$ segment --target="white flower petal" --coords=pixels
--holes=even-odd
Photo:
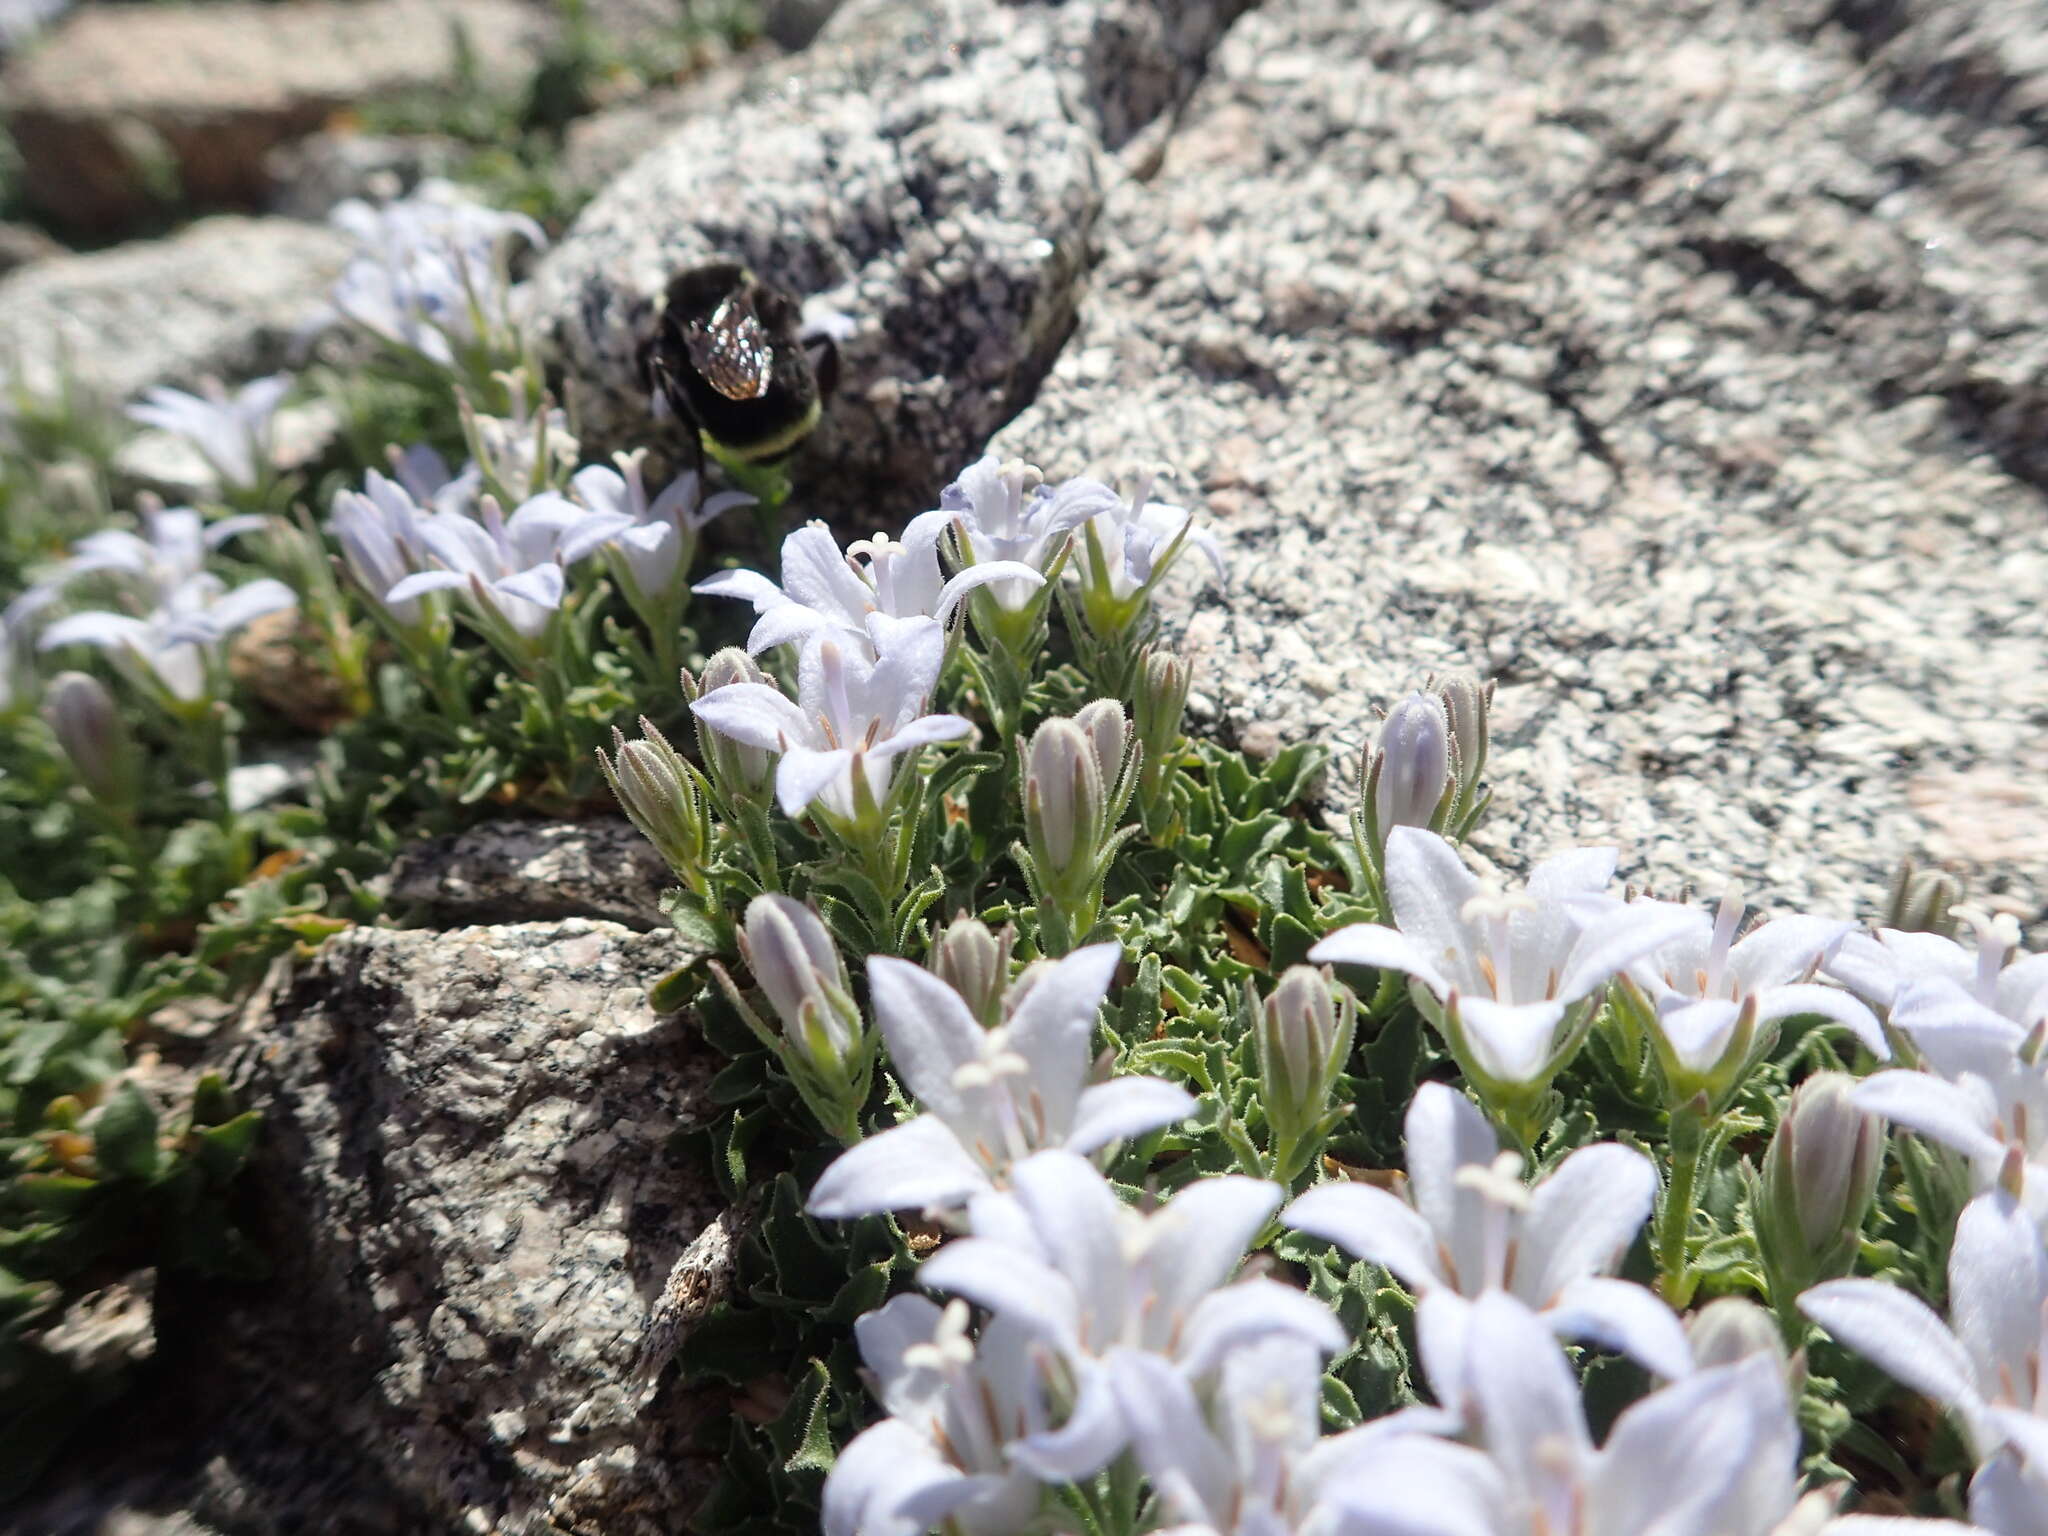
[[[1705,1372],[1639,1400],[1620,1416],[1597,1458],[1587,1502],[1594,1514],[1586,1536],[1635,1536],[1652,1529],[1677,1532],[1713,1530],[1703,1518],[1736,1491],[1765,1427],[1751,1409],[1734,1370]],[[1787,1491],[1792,1490],[1792,1466],[1785,1469]]]
[[[1462,1397],[1472,1405],[1483,1442],[1514,1488],[1534,1489],[1567,1477],[1573,1467],[1585,1468],[1593,1455],[1576,1378],[1551,1332],[1535,1314],[1506,1292],[1491,1291],[1472,1302],[1466,1331]]]
[[[1480,1070],[1504,1082],[1519,1083],[1532,1082],[1541,1074],[1552,1052],[1566,1005],[1561,1002],[1510,1004],[1477,997],[1459,997],[1457,1013]]]
[[[1086,1155],[1116,1140],[1133,1138],[1191,1116],[1199,1110],[1199,1101],[1179,1086],[1148,1076],[1125,1076],[1082,1089],[1064,1143],[1069,1149]]]
[[[444,569],[410,574],[396,582],[384,595],[384,600],[388,605],[404,602],[433,591],[456,589],[469,590],[470,578],[465,574]]]
[[[839,1452],[824,1486],[822,1514],[822,1536],[921,1536],[928,1526],[903,1512],[901,1507],[910,1497],[962,1481],[965,1475],[943,1460],[935,1445],[904,1423],[892,1417],[869,1427]]]
[[[1771,1021],[1802,1015],[1818,1015],[1845,1026],[1879,1059],[1890,1059],[1891,1052],[1882,1027],[1870,1009],[1859,1000],[1842,989],[1815,983],[1771,987],[1757,995],[1759,1021]]]
[[[1486,1269],[1487,1202],[1479,1191],[1459,1185],[1459,1171],[1469,1165],[1490,1166],[1500,1151],[1498,1139],[1482,1113],[1459,1091],[1441,1083],[1425,1083],[1417,1089],[1403,1120],[1410,1200],[1429,1228],[1440,1253],[1448,1256],[1454,1273],[1444,1275],[1444,1281],[1472,1294],[1494,1280]]]
[[[1983,1095],[1920,1071],[1892,1070],[1877,1073],[1857,1085],[1851,1096],[1856,1106],[1964,1152],[1974,1159],[1995,1162],[2003,1156],[2004,1146],[1989,1130],[1993,1108]]]
[[[1140,1465],[1174,1516],[1222,1525],[1228,1518],[1227,1504],[1233,1492],[1229,1453],[1210,1431],[1186,1377],[1157,1355],[1127,1350],[1113,1353],[1100,1375],[1108,1379]]]
[[[1386,834],[1386,879],[1397,925],[1432,969],[1442,966],[1442,957],[1470,955],[1475,946],[1475,934],[1462,915],[1467,903],[1482,890],[1478,881],[1464,866],[1455,849],[1438,834],[1414,827],[1396,827]],[[1447,991],[1422,976],[1432,990]],[[1462,975],[1448,978],[1463,983]]]
[[[1586,1277],[1567,1283],[1541,1314],[1558,1336],[1623,1354],[1666,1379],[1677,1380],[1693,1374],[1692,1352],[1682,1323],[1665,1302],[1643,1286],[1616,1279]]]
[[[1983,1536],[1987,1531],[1997,1536],[2048,1536],[2048,1475],[2023,1471],[2011,1455],[2000,1455],[1984,1465],[1972,1480],[1969,1491],[1970,1523],[1898,1519],[1890,1520],[1843,1518],[1830,1524],[1823,1536]],[[1881,1531],[1873,1528],[1881,1524],[1889,1528]]]
[[[1014,1463],[1046,1483],[1084,1482],[1115,1458],[1126,1445],[1131,1429],[1107,1370],[1083,1365],[1077,1395],[1067,1420],[1060,1428],[1024,1437],[1008,1447]]]
[[[1035,968],[1020,1001],[1015,1001],[1006,1025],[1009,1045],[1030,1064],[1031,1082],[1052,1141],[1065,1141],[1090,1064],[1090,1048],[1098,1011],[1122,957],[1121,946],[1112,942],[1083,947],[1059,961]]]
[[[103,648],[148,648],[152,639],[150,627],[144,621],[128,616],[99,611],[88,611],[73,614],[57,620],[43,630],[37,642],[37,650],[44,651],[68,644],[85,644]]]
[[[1246,1250],[1280,1204],[1285,1192],[1276,1183],[1237,1175],[1216,1175],[1199,1179],[1180,1190],[1170,1202],[1147,1219],[1146,1251],[1157,1296],[1169,1310],[1179,1310],[1223,1284],[1242,1262]]]
[[[858,754],[842,749],[819,751],[802,745],[790,744],[777,766],[776,785],[778,802],[785,815],[800,816],[814,803],[822,798],[835,810],[846,809],[834,803],[829,794],[835,786],[851,784],[850,775]]]
[[[1321,1185],[1295,1200],[1281,1215],[1288,1227],[1335,1243],[1347,1253],[1390,1270],[1413,1292],[1449,1284],[1438,1263],[1437,1241],[1429,1223],[1408,1204],[1388,1192],[1364,1184],[1346,1183]]]
[[[986,1172],[938,1115],[925,1113],[861,1141],[840,1154],[819,1177],[806,1207],[812,1215],[831,1220],[890,1211],[959,1208],[990,1183]]]
[[[1629,903],[1582,928],[1566,960],[1552,997],[1569,1004],[1589,995],[1630,964],[1685,933],[1691,925],[1688,915],[1660,903]],[[1612,850],[1583,850],[1608,855],[1610,865]]]
[[[1846,1346],[1864,1354],[1905,1385],[1963,1413],[1966,1419],[1974,1420],[1982,1409],[1982,1399],[1970,1357],[1955,1337],[1926,1304],[1894,1284],[1850,1278],[1826,1283],[1805,1292],[1798,1300],[1798,1309]]]
[[[810,723],[797,704],[775,688],[761,683],[733,683],[704,693],[690,705],[694,714],[713,730],[742,744],[769,751],[780,751],[792,744],[809,744],[813,736]]]
[[[2044,1340],[2043,1309],[2048,1303],[2048,1256],[2038,1227],[2016,1200],[1998,1189],[1973,1198],[1958,1219],[1949,1264],[1949,1322],[1951,1331],[1972,1359],[1976,1380],[1987,1385],[2006,1379],[2026,1384],[2041,1367],[2034,1361]],[[2022,1398],[2031,1406],[2032,1393],[2021,1385]]]
[[[1640,1152],[1610,1143],[1585,1147],[1573,1152],[1533,1190],[1521,1221],[1514,1291],[1539,1309],[1552,1304],[1567,1287],[1590,1276],[1612,1272],[1649,1215],[1659,1184],[1654,1164]]]
[[[529,603],[543,609],[552,610],[558,609],[566,591],[565,573],[560,565],[547,562],[491,583],[493,593]]]
[[[698,594],[730,597],[752,602],[760,612],[791,601],[778,585],[761,573],[745,569],[729,569],[717,573],[693,585],[691,590]]]
[[[998,1314],[1071,1357],[1079,1352],[1079,1313],[1075,1286],[1059,1270],[1010,1246],[986,1238],[970,1237],[948,1242],[922,1264],[917,1277],[920,1284],[942,1293],[955,1294]]]
[[[1201,1298],[1189,1314],[1180,1340],[1179,1367],[1192,1378],[1200,1378],[1218,1367],[1227,1355],[1252,1340],[1278,1333],[1303,1339],[1327,1356],[1343,1351],[1351,1340],[1327,1305],[1295,1288],[1270,1279],[1252,1278],[1216,1289]]]
[[[1309,951],[1308,960],[1315,964],[1355,964],[1402,972],[1416,978],[1441,998],[1449,993],[1453,985],[1414,941],[1394,928],[1369,923],[1351,924],[1325,937]]]
[[[867,967],[873,1015],[888,1047],[890,1065],[916,1100],[957,1126],[965,1120],[967,1110],[955,1080],[963,1067],[980,1062],[989,1038],[955,989],[924,968],[896,958],[871,957]]]

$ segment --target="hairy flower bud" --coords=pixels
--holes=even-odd
[[[139,765],[135,747],[113,699],[99,681],[86,673],[67,671],[56,675],[46,690],[42,712],[77,775],[93,797],[112,810],[133,804]]]
[[[1884,927],[1905,932],[1922,932],[1953,938],[1957,930],[1957,918],[1950,911],[1962,894],[1960,883],[1944,871],[1918,869],[1909,857],[1902,861],[1891,888]]]
[[[1765,1155],[1757,1220],[1757,1240],[1775,1295],[1794,1295],[1821,1281],[1845,1275],[1854,1266],[1862,1225],[1873,1201],[1885,1145],[1883,1122],[1853,1104],[1854,1077],[1825,1071],[1808,1079],[1795,1091]]]
[[[1107,794],[1093,740],[1074,720],[1055,717],[1042,723],[1031,739],[1026,759],[1025,812],[1028,843],[1040,877],[1049,888],[1065,892],[1092,883],[1107,812]]]
[[[935,938],[927,968],[959,992],[977,1021],[990,1028],[1000,1024],[1009,981],[1014,932],[1007,926],[998,932],[964,912]]]
[[[1395,826],[1432,827],[1452,774],[1449,726],[1445,706],[1437,695],[1416,692],[1399,701],[1387,716],[1381,732],[1379,748],[1370,773],[1377,829],[1382,839]]]
[[[772,789],[776,764],[773,755],[764,749],[747,746],[708,727],[699,717],[697,728],[700,752],[712,782],[734,802],[765,802]],[[732,684],[743,683],[769,684],[769,678],[752,657],[738,647],[729,647],[710,657],[695,684],[700,696]]]
[[[694,886],[707,859],[713,828],[698,772],[681,757],[647,718],[641,717],[642,740],[630,742],[614,727],[615,756],[608,758],[601,748],[597,754],[602,772],[629,818],[657,849],[678,877]]]
[[[1182,723],[1192,679],[1192,666],[1186,658],[1169,650],[1156,648],[1147,650],[1141,657],[1135,694],[1135,728],[1148,764],[1163,764],[1179,746],[1182,738]]]
[[[1093,748],[1102,781],[1106,788],[1115,786],[1122,772],[1130,730],[1121,700],[1102,698],[1090,702],[1075,714],[1074,721],[1088,737]]]
[[[1273,1176],[1286,1183],[1305,1166],[1331,1122],[1330,1093],[1349,1056],[1355,1025],[1355,1003],[1348,990],[1333,985],[1329,970],[1300,965],[1289,968],[1260,1007],[1253,1031],[1263,1104],[1272,1135]]]
[[[1488,754],[1489,740],[1488,715],[1493,692],[1492,683],[1482,683],[1475,674],[1457,671],[1437,683],[1433,691],[1443,704],[1451,740],[1453,772],[1459,787],[1460,810],[1471,807]]]

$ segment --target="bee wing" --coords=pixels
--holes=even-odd
[[[690,323],[685,329],[685,341],[693,366],[711,387],[729,400],[741,401],[756,399],[767,393],[772,380],[772,354],[770,338],[752,304],[741,294],[721,302],[708,321]]]

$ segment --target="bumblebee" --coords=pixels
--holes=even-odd
[[[781,464],[813,430],[838,378],[836,341],[823,331],[805,329],[800,302],[785,289],[763,281],[741,264],[718,261],[687,269],[669,283],[655,334],[643,350],[642,361],[649,392],[697,433],[699,454],[710,454],[743,480]]]

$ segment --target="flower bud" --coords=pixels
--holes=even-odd
[[[765,801],[771,791],[775,772],[775,756],[764,749],[747,746],[708,728],[699,720],[697,727],[700,753],[712,781],[732,802]],[[710,657],[695,684],[701,695],[738,682],[773,686],[762,668],[743,650],[731,646]]]
[[[1954,937],[1958,924],[1950,910],[1961,897],[1961,886],[1954,877],[1940,870],[1919,870],[1909,858],[1902,861],[1892,884],[1884,926],[1899,931],[1928,933],[1948,937]]]
[[[1687,1331],[1696,1365],[1704,1369],[1737,1364],[1756,1354],[1774,1359],[1782,1375],[1790,1366],[1778,1323],[1762,1308],[1747,1299],[1730,1296],[1712,1301],[1687,1319]]]
[[[96,800],[113,810],[133,804],[138,770],[137,752],[113,699],[99,681],[86,673],[67,671],[56,675],[46,690],[42,712],[79,779]]]
[[[1148,649],[1141,658],[1135,694],[1135,728],[1148,764],[1163,764],[1179,746],[1182,738],[1182,721],[1191,685],[1192,667],[1187,658],[1166,649]]]
[[[1489,740],[1488,714],[1493,693],[1493,683],[1483,683],[1471,672],[1456,672],[1438,682],[1432,690],[1443,704],[1451,740],[1452,770],[1458,785],[1461,811],[1472,806],[1488,754]]]
[[[708,854],[713,828],[698,774],[672,747],[650,721],[641,717],[642,740],[630,742],[614,727],[615,757],[609,759],[601,749],[597,753],[602,772],[629,818],[657,849],[678,877],[693,883],[701,873]]]
[[[1260,1008],[1254,1032],[1263,1107],[1272,1133],[1273,1177],[1289,1182],[1314,1154],[1316,1144],[1329,1128],[1331,1091],[1349,1056],[1355,1024],[1355,1002],[1347,989],[1333,986],[1329,971],[1299,964],[1288,969]]]
[[[771,893],[756,896],[748,906],[740,939],[742,953],[783,1028],[785,1038],[815,1066],[826,1067],[849,1058],[861,1045],[866,1030],[853,1000],[845,967],[825,925],[811,908],[788,897]]]
[[[782,1027],[779,1037],[739,1002],[756,1034],[776,1051],[797,1090],[828,1130],[849,1144],[859,1138],[858,1115],[869,1090],[875,1042],[854,1003],[844,965],[824,923],[810,907],[785,896],[766,892],[750,901],[739,936],[741,952]],[[738,1003],[738,994],[721,971],[718,977]]]
[[[1416,692],[1399,701],[1384,720],[1377,756],[1369,772],[1378,834],[1382,841],[1394,826],[1431,828],[1451,779],[1451,749],[1446,709],[1438,695]]]
[[[961,995],[971,1012],[983,1026],[993,1028],[1002,1022],[1005,995],[1008,989],[1014,933],[1008,926],[998,932],[963,912],[934,941],[927,968]]]
[[[1795,1091],[1764,1157],[1756,1240],[1772,1282],[1774,1300],[1848,1273],[1854,1266],[1863,1222],[1873,1201],[1885,1145],[1883,1122],[1853,1104],[1854,1077],[1827,1071],[1809,1078]]]
[[[1116,786],[1122,772],[1130,730],[1121,701],[1111,698],[1101,698],[1090,702],[1075,714],[1074,721],[1088,737],[1094,752],[1101,779],[1106,788]]]
[[[1067,894],[1092,884],[1107,811],[1107,795],[1093,740],[1074,720],[1055,717],[1041,724],[1028,746],[1025,787],[1025,813],[1028,844],[1042,882],[1051,890]]]

